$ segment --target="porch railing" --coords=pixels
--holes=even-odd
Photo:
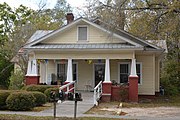
[[[65,93],[67,94],[72,91],[76,92],[75,91],[75,85],[76,81],[73,81],[69,83],[60,87],[59,89],[59,93],[60,92],[65,89],[67,90],[65,90],[66,92]]]
[[[100,98],[102,95],[102,81],[100,81],[96,87],[94,89],[94,105],[97,106],[98,104],[98,102]]]

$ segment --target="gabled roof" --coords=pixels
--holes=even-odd
[[[30,39],[27,43],[28,44],[25,44],[24,48],[31,49],[36,49],[42,45],[41,43],[42,42],[48,38],[52,38],[51,37],[66,30],[83,21],[84,22],[93,26],[96,28],[108,33],[109,34],[111,34],[116,37],[125,41],[130,44],[136,48],[139,47],[139,48],[148,47],[158,50],[162,50],[162,48],[158,47],[157,46],[150,43],[146,41],[140,39],[132,35],[131,34],[119,29],[114,30],[116,31],[111,31],[102,26],[90,21],[86,19],[81,17],[82,18],[77,19],[69,24],[62,27],[56,30],[52,31],[37,31]],[[84,44],[85,48],[87,48],[87,45]],[[47,46],[48,45],[44,45],[45,49]],[[102,46],[103,45],[99,46],[101,48]],[[60,44],[59,47],[60,48],[61,48]],[[47,47],[50,48],[50,47],[51,46]],[[43,48],[42,46],[40,47]],[[122,46],[121,44],[120,46]],[[126,47],[128,47],[127,45]],[[119,47],[119,44],[118,45]]]
[[[31,43],[46,35],[52,32],[54,30],[37,30],[30,38],[26,43],[26,44]]]
[[[168,53],[167,44],[166,45],[166,40],[145,40],[148,42],[154,44],[159,47],[160,47],[165,50],[165,53]]]
[[[158,49],[160,49],[160,47],[155,44],[150,44],[153,42],[146,41],[139,38],[133,35],[126,31],[116,27],[115,30],[113,27],[113,32],[119,35],[127,38],[135,42],[144,46],[149,47],[147,46],[152,47]],[[97,23],[96,22],[99,24],[103,24],[101,25],[104,26],[106,28],[112,29],[112,26],[110,24],[106,23],[99,19],[95,19],[93,22]]]

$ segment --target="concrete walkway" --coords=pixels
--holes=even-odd
[[[83,100],[84,101],[78,101],[77,106],[77,117],[84,116],[83,113],[84,113],[93,107],[93,92],[81,92]],[[56,115],[58,117],[73,117],[74,115],[74,101],[64,101],[63,103],[59,103],[57,104]],[[53,106],[52,108],[39,112],[30,112],[14,111],[0,111],[0,114],[19,114],[23,115],[38,116],[53,116]]]
[[[84,113],[93,107],[93,92],[81,92],[83,100],[84,101],[78,101],[77,104],[77,117],[79,117],[83,115],[83,113]],[[58,117],[62,116],[69,117],[73,117],[74,115],[74,101],[65,101],[65,102],[57,104],[57,112],[56,112]],[[53,112],[53,109],[47,109],[49,110],[42,111],[38,113],[38,117],[39,115],[42,116],[52,116]]]

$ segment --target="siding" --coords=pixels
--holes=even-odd
[[[141,62],[142,64],[142,84],[137,87],[139,87],[138,89],[139,95],[154,95],[155,93],[155,89],[157,92],[158,88],[158,81],[155,82],[155,78],[157,79],[157,75],[155,76],[155,56],[151,55],[141,56],[143,55],[137,55],[136,58],[137,58],[137,62]],[[85,85],[87,84],[91,84],[92,87],[94,87],[94,68],[94,63],[98,63],[98,61],[94,59],[92,64],[88,64],[85,60],[75,60],[78,66],[77,68],[78,76],[78,80],[77,89],[80,90],[84,90],[86,89]],[[112,60],[111,58],[110,63],[110,79],[113,80],[117,81],[119,83],[118,71],[119,63],[120,62],[130,62],[130,60],[118,60],[116,59]],[[54,60],[49,60],[48,63],[48,75],[55,73],[56,75],[56,66],[55,68],[56,62],[55,64]],[[42,72],[39,73],[42,75]],[[156,84],[156,88],[155,86]],[[36,56],[37,58],[37,55]]]
[[[160,76],[160,71],[159,60],[156,56],[155,63],[155,91],[158,92],[159,92]]]
[[[52,73],[56,74],[56,69],[54,60],[48,60],[47,67],[47,69],[46,68],[46,63],[41,63],[40,66],[40,83],[45,83],[47,81],[48,83],[49,85],[51,81],[49,81],[51,78],[51,74],[54,74]],[[46,69],[47,71],[46,73]],[[46,75],[47,74],[47,77]]]
[[[113,34],[110,34],[101,30],[98,29],[90,25],[87,25],[88,27],[88,42],[91,43],[124,43],[124,41],[119,39],[120,38],[113,37]],[[78,43],[76,42],[81,43],[77,41],[77,26],[73,26],[71,29],[64,31],[60,33],[55,36],[54,35],[51,39],[41,42],[44,43],[54,44],[67,43],[65,44],[70,43]],[[86,25],[86,24],[81,23],[83,24],[81,25]]]
[[[136,56],[137,60],[137,62],[142,62],[142,85],[140,85],[139,84],[138,89],[139,87],[138,92],[140,95],[154,95],[155,93],[155,59],[154,61],[155,57],[153,55],[139,56],[140,55]]]
[[[77,89],[80,90],[85,90],[85,88],[86,90],[85,85],[89,84],[87,85],[91,84],[92,88],[93,86],[93,64],[89,64],[84,60],[79,60],[78,63],[78,82]]]
[[[133,58],[133,52],[123,53],[113,53],[113,51],[110,53],[100,53],[96,52],[96,53],[85,52],[81,52],[75,53],[77,52],[63,53],[64,52],[59,53],[55,54],[57,53],[47,53],[47,51],[45,55],[45,53],[36,53],[36,59],[66,59],[70,58],[75,59],[106,59],[107,57],[107,56],[112,59],[129,59]]]

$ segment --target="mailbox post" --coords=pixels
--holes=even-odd
[[[81,93],[68,93],[66,96],[65,92],[61,91],[60,91],[58,95],[56,92],[57,91],[51,91],[50,93],[50,97],[53,102],[54,108],[54,115],[53,113],[55,119],[56,117],[56,104],[58,100],[65,101],[65,100],[74,101],[74,119],[76,119],[77,109],[77,103],[78,101],[82,101],[82,98]]]
[[[56,117],[56,104],[58,100],[58,98],[56,96],[56,92],[55,91],[51,91],[50,93],[50,97],[52,101],[53,100],[54,109],[54,113],[53,114],[55,119]]]
[[[74,109],[74,119],[76,120],[77,108],[77,100],[75,100]]]
[[[77,109],[77,101],[82,101],[82,98],[81,93],[75,93],[74,97],[75,95],[74,102],[75,100],[74,109],[74,119],[76,119]]]

